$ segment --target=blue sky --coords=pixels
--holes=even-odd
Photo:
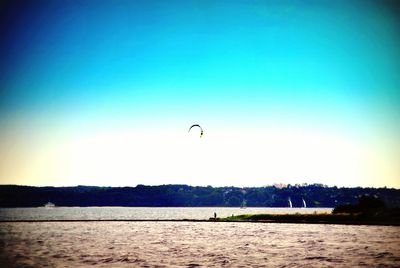
[[[0,183],[71,185],[83,180],[83,184],[115,185],[176,183],[209,184],[263,185],[278,182],[298,183],[307,182],[320,182],[331,185],[391,186],[400,188],[400,170],[397,164],[400,154],[400,76],[400,59],[399,10],[393,1],[82,1],[45,1],[10,1],[1,8],[0,94],[0,147],[4,153],[1,163]],[[208,171],[198,178],[175,163],[183,160],[168,143],[184,149],[191,145],[179,142],[191,123],[201,123],[207,134],[203,137],[214,141],[200,148],[208,148],[200,157],[187,165],[195,169],[201,166]],[[299,157],[278,160],[275,164],[285,170],[297,165],[310,148],[309,169],[300,168],[292,173],[272,171],[266,159],[273,159],[279,150],[288,140],[308,145],[304,148],[285,148],[285,153]],[[171,157],[142,160],[148,166],[169,166],[165,172],[135,173],[135,159],[147,149],[131,141],[138,133],[143,133],[140,144],[160,144],[151,154]],[[225,135],[236,137],[225,146],[237,148],[238,153],[254,155],[233,160],[216,149],[228,139]],[[87,144],[96,139],[106,148],[112,148],[112,159],[93,160],[99,153]],[[334,165],[345,155],[351,155],[352,165]],[[87,166],[76,165],[76,155],[86,155]],[[106,171],[100,167],[113,159],[119,160]],[[333,139],[340,144],[332,159]],[[243,145],[250,139],[254,142],[252,151]],[[221,156],[213,161],[204,161],[210,154]],[[318,172],[311,171],[311,164],[324,167]],[[174,142],[157,136],[172,135]],[[253,165],[265,156],[265,164]],[[128,154],[121,149],[126,146],[132,149]],[[234,163],[244,167],[235,170]],[[319,147],[331,149],[318,152]],[[264,149],[272,155],[264,156]],[[254,172],[246,176],[250,168]]]

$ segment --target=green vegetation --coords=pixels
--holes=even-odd
[[[400,225],[400,216],[392,217],[391,215],[387,215],[384,217],[366,217],[365,215],[357,214],[301,214],[297,213],[295,214],[251,214],[241,215],[219,219],[217,221],[231,221],[238,222],[236,221],[257,222],[266,222],[289,223],[315,223],[338,224],[366,224],[389,225]]]
[[[366,195],[379,197],[389,207],[400,207],[400,189],[380,188],[346,188],[330,187],[319,184],[303,185],[281,185],[261,187],[208,187],[181,185],[165,185],[153,186],[139,185],[135,187],[105,187],[87,186],[65,187],[39,187],[8,185],[0,185],[0,207],[34,207],[41,206],[49,201],[58,206],[117,206],[140,207],[239,207],[243,205],[250,207],[288,207],[289,196],[294,207],[303,207],[303,198],[308,207],[335,207],[339,204],[356,204],[361,197]]]
[[[374,196],[362,196],[359,200],[357,204],[353,205],[354,204],[348,204],[336,206],[333,211],[334,214],[345,213],[354,213],[373,214],[382,213],[388,210],[385,203],[379,198]]]
[[[400,208],[387,208],[383,201],[378,198],[369,196],[362,196],[360,199],[358,204],[352,205],[348,204],[338,206],[333,210],[332,214],[326,213],[300,214],[302,213],[288,214],[247,214],[218,219],[218,221],[232,221],[261,222],[295,223],[318,223],[341,224],[366,224],[389,225],[400,225]]]

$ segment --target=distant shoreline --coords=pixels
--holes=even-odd
[[[209,219],[211,220],[227,222],[238,222],[245,221],[243,222],[285,223],[293,223],[316,224],[331,224],[354,225],[387,225],[400,226],[400,219],[396,214],[378,215],[371,215],[360,213],[343,213],[333,214],[323,213],[305,214],[297,213],[295,214],[246,214],[218,219]]]
[[[243,220],[223,218],[219,218],[215,219],[211,218],[207,220],[197,219],[114,219],[105,219],[93,220],[89,219],[87,220],[83,219],[77,220],[0,220],[0,223],[40,223],[63,222],[187,222],[220,223],[262,223],[303,224],[323,224],[346,225],[364,225],[391,226],[400,226],[400,222],[382,221],[366,221],[348,220],[344,221],[332,220],[289,220],[281,219],[249,220]]]
[[[360,196],[378,196],[388,207],[400,207],[400,189],[382,188],[360,188],[330,187],[319,184],[309,185],[288,185],[284,187],[273,186],[257,187],[210,187],[182,185],[162,185],[154,186],[138,185],[134,187],[109,187],[87,186],[65,187],[41,187],[10,185],[0,185],[0,207],[5,208],[34,207],[40,207],[46,204],[51,203],[58,207],[189,207],[264,207],[273,208],[277,207],[284,208],[292,206],[298,208],[302,207],[313,208],[332,208],[342,204],[356,204]]]

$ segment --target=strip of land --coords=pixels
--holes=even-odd
[[[373,215],[366,215],[362,213],[354,213],[332,214],[325,213],[303,214],[297,213],[295,214],[247,214],[218,219],[214,219],[217,221],[228,222],[263,222],[286,223],[295,223],[318,224],[340,224],[363,225],[389,225],[400,226],[400,217],[397,215],[381,215],[377,216]]]
[[[207,220],[201,219],[88,219],[66,220],[62,219],[40,220],[0,220],[0,223],[13,222],[15,223],[20,222],[30,223],[41,222],[228,222],[251,223],[282,223],[305,224],[333,224],[356,225],[383,225],[400,226],[400,217],[371,217],[360,214],[330,214],[326,213],[312,214],[302,214],[298,213],[296,214],[248,214],[228,217],[226,218],[211,218]]]

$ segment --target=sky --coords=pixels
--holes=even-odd
[[[263,186],[278,183],[321,183],[331,186],[400,187],[400,10],[396,1],[251,0],[231,1],[197,0],[171,1],[75,0],[57,1],[47,0],[27,1],[3,1],[0,7],[0,184],[52,186],[94,185],[103,186],[124,186],[172,184],[227,186]],[[199,129],[188,130],[192,124],[200,124],[205,131],[201,139]]]

